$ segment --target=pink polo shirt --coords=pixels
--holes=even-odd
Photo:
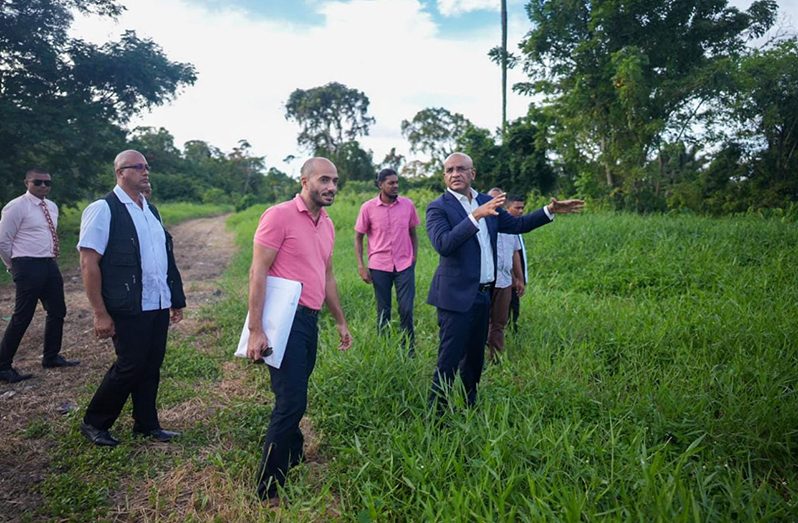
[[[413,250],[409,230],[419,224],[418,216],[412,200],[399,196],[396,201],[391,204],[382,203],[379,195],[375,198],[367,201],[362,205],[354,228],[356,232],[368,235],[368,268],[391,272],[395,270],[400,271],[407,269],[413,263]]]
[[[268,274],[301,282],[303,286],[299,303],[311,309],[320,310],[325,300],[326,270],[332,255],[335,235],[333,223],[324,209],[321,209],[318,223],[314,222],[302,198],[298,194],[294,199],[274,206],[266,210],[262,215],[254,237],[254,242],[264,247],[277,250],[278,252]]]

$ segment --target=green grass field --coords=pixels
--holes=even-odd
[[[291,473],[285,496],[291,503],[281,516],[286,521],[705,521],[782,521],[798,519],[798,361],[794,340],[798,338],[798,228],[777,219],[644,216],[605,213],[563,217],[526,236],[531,275],[518,334],[509,336],[506,359],[485,371],[477,409],[465,410],[461,401],[436,425],[425,407],[437,349],[436,311],[424,302],[437,258],[423,233],[417,269],[416,329],[418,358],[409,360],[401,355],[396,338],[376,338],[373,290],[359,280],[354,262],[352,229],[360,203],[369,195],[342,195],[330,210],[336,225],[335,273],[355,345],[349,353],[339,353],[331,316],[322,315],[319,357],[311,385],[308,415],[320,439],[321,465],[301,465]],[[237,361],[245,376],[243,393],[198,419],[169,453],[124,443],[112,451],[87,446],[77,434],[78,412],[55,451],[59,467],[42,485],[45,503],[38,516],[83,520],[111,517],[108,506],[144,490],[154,513],[166,520],[271,520],[254,496],[254,475],[272,404],[266,370]],[[228,222],[242,248],[224,279],[225,299],[204,312],[205,338],[172,341],[164,367],[160,399],[163,409],[189,405],[196,395],[218,394],[225,366],[230,364],[246,310],[246,279],[252,236],[261,208],[234,214]],[[193,492],[188,505],[165,494],[165,481],[178,469],[191,471],[185,478],[203,487]],[[432,193],[412,193],[421,215]],[[30,437],[45,437],[52,429],[32,424]]]

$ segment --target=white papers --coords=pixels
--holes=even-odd
[[[302,286],[300,282],[272,276],[268,276],[266,282],[266,294],[262,320],[262,324],[270,345],[273,350],[271,355],[263,358],[264,363],[279,369],[285,352],[288,339],[301,292]],[[240,357],[247,357],[247,346],[249,335],[248,323],[250,314],[247,314],[235,356]]]

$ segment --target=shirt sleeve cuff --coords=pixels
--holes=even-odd
[[[472,223],[476,228],[480,228],[479,227],[477,220],[474,217],[472,213],[471,212],[468,216],[468,217]]]
[[[547,205],[546,204],[543,208],[543,210],[546,215],[549,219],[551,221],[553,221],[555,217],[553,213],[550,212]]]

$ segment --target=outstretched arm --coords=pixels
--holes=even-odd
[[[434,249],[442,256],[449,256],[465,243],[468,239],[474,236],[478,232],[478,227],[467,217],[463,219],[453,227],[450,226],[445,209],[439,204],[433,203],[428,206],[426,213],[426,227],[429,238]]]
[[[550,203],[546,206],[551,214],[568,214],[581,212],[584,206],[584,200],[572,199],[559,201],[555,198],[551,198]]]

